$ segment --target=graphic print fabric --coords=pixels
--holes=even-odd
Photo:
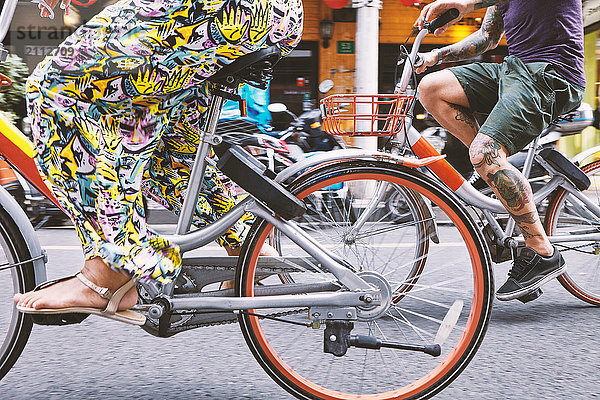
[[[177,214],[182,204],[206,111],[210,101],[208,77],[241,56],[278,43],[284,56],[300,41],[302,26],[302,5],[300,0],[194,0],[123,0],[107,8],[75,32],[35,69],[27,84],[27,100],[37,154],[36,161],[43,177],[74,222],[87,259],[99,256],[113,269],[126,271],[131,277],[167,283],[175,278],[182,262],[177,246],[162,238],[146,225],[142,192]],[[199,226],[212,222],[235,204],[233,196],[223,184],[216,170],[210,169],[204,178],[204,188],[197,205],[194,224]],[[246,224],[241,221],[220,239],[221,244],[238,247]]]

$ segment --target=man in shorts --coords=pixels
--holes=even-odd
[[[479,30],[457,43],[423,54],[424,64],[416,70],[420,73],[433,65],[472,58],[496,47],[505,32],[509,55],[502,64],[490,63],[477,63],[445,69],[425,76],[419,86],[421,103],[440,123],[469,148],[470,159],[477,173],[484,178],[512,216],[523,234],[526,245],[515,260],[508,279],[495,294],[499,300],[512,300],[531,293],[547,282],[565,272],[565,261],[555,247],[548,241],[534,203],[531,188],[526,178],[507,161],[507,157],[519,151],[534,139],[555,118],[578,107],[583,97],[585,82],[583,41],[582,0],[438,0],[424,7],[415,25],[421,28],[425,22],[452,8],[459,9],[460,17],[434,32],[438,36],[469,12],[488,7]],[[480,127],[473,113],[489,114]]]

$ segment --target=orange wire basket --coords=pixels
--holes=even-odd
[[[389,136],[394,135],[400,131],[404,124],[405,117],[409,116],[413,109],[414,95],[399,93],[397,94],[338,94],[329,96],[321,100],[321,111],[323,119],[323,130],[332,135],[363,136]]]

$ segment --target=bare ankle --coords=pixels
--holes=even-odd
[[[86,260],[82,269],[82,273],[91,281],[97,285],[103,287],[108,287],[113,292],[120,287],[130,279],[127,275],[121,273],[113,270],[99,257],[96,257],[89,260]]]
[[[546,257],[551,256],[554,254],[554,250],[553,246],[549,243],[545,244],[546,243],[540,243],[542,244],[530,245],[528,246],[538,253],[539,255],[544,256]]]

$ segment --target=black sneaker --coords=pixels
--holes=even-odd
[[[519,255],[515,260],[513,266],[510,271],[508,280],[500,287],[496,294],[497,299],[503,301],[512,300],[518,298],[534,291],[546,283],[562,274],[566,271],[566,264],[559,251],[555,248],[552,256],[542,256],[530,248],[526,247],[521,250]]]

